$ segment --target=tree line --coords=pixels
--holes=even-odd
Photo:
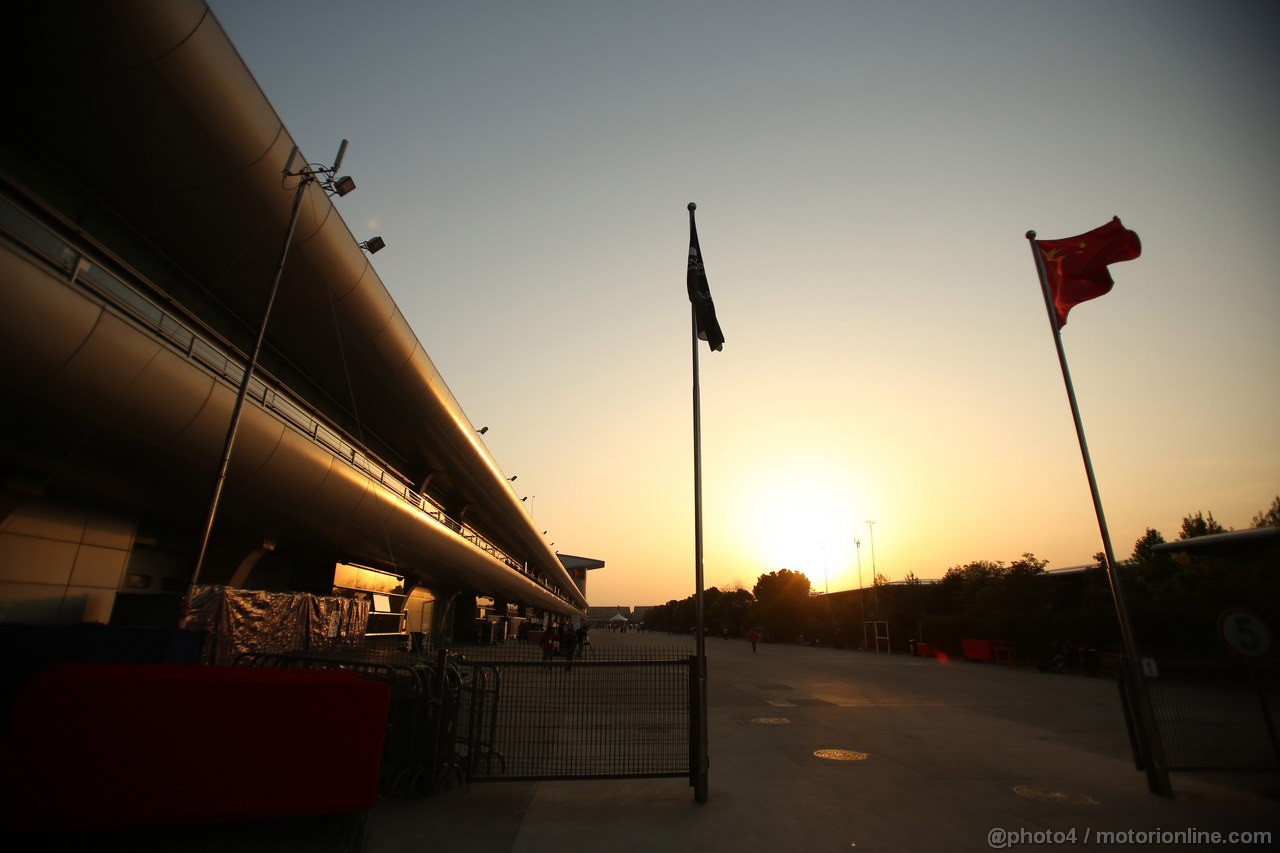
[[[1016,645],[1033,660],[1048,654],[1051,644],[1068,642],[1102,650],[1117,649],[1121,643],[1116,610],[1102,554],[1095,555],[1096,565],[1074,573],[1046,573],[1047,562],[1028,552],[1011,561],[978,560],[950,567],[939,581],[924,581],[911,574],[895,584],[878,574],[870,588],[816,596],[806,575],[786,568],[760,575],[750,591],[738,585],[704,592],[705,624],[711,635],[743,636],[752,626],[761,629],[767,641],[874,648],[877,622],[895,650],[903,650],[912,639],[954,656],[960,653],[963,639],[994,639]],[[1127,607],[1141,648],[1162,653],[1200,654],[1218,650],[1217,616],[1229,607],[1247,606],[1280,630],[1280,547],[1274,544],[1248,553],[1221,556],[1166,553],[1154,548],[1166,541],[1160,531],[1149,527],[1119,568]],[[696,599],[692,596],[649,609],[644,619],[649,629],[687,633],[696,625]],[[1210,513],[1196,512],[1182,518],[1179,541],[1228,531]],[[1280,527],[1280,494],[1269,507],[1254,516],[1252,527]]]

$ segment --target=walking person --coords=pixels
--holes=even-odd
[[[749,632],[749,637],[754,654],[757,649],[757,644],[760,638],[760,633],[758,628],[752,627]]]
[[[563,627],[561,646],[562,651],[566,660],[565,669],[570,669],[576,651],[577,643],[577,636],[572,626],[566,623]]]
[[[540,644],[542,649],[542,659],[544,662],[552,660],[556,652],[557,626],[549,626],[543,633]]]

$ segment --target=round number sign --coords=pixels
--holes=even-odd
[[[1271,631],[1268,625],[1258,614],[1243,608],[1230,608],[1222,613],[1218,621],[1219,634],[1223,642],[1231,652],[1240,656],[1253,659],[1265,657],[1272,651],[1273,644]]]

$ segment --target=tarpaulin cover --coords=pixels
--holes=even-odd
[[[345,671],[151,664],[61,663],[48,666],[24,684],[0,741],[5,759],[0,764],[0,818],[9,832],[208,823],[368,810],[374,806],[390,696],[390,686]]]
[[[370,606],[369,601],[335,597],[308,596],[310,611],[308,615],[306,649],[334,649],[355,647],[366,633]]]
[[[215,586],[195,586],[191,595],[184,628],[208,632],[203,658],[206,663],[229,665],[244,653],[282,653],[303,650],[350,648],[358,645],[366,632],[369,610],[368,601],[335,597],[321,597],[306,593],[283,593]]]

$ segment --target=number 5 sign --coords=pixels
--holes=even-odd
[[[1239,656],[1251,659],[1261,659],[1272,652],[1273,644],[1271,630],[1264,620],[1257,614],[1244,608],[1229,608],[1220,615],[1218,622],[1219,634],[1223,642],[1231,652]]]

